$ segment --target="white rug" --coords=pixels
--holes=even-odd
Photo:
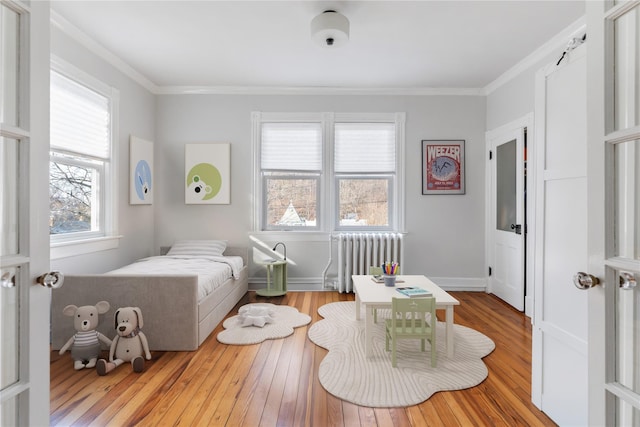
[[[265,324],[263,327],[253,326],[242,327],[239,315],[230,317],[224,321],[223,326],[225,330],[219,333],[217,337],[218,341],[225,344],[246,345],[260,343],[267,339],[272,339],[283,338],[292,334],[295,328],[306,325],[311,321],[311,317],[305,314],[300,313],[295,307],[277,305],[265,303],[258,303],[242,306],[267,307],[274,312],[273,316],[274,322]]]
[[[420,351],[420,340],[399,340],[398,345],[397,368],[391,367],[391,352],[385,352],[384,322],[380,320],[386,313],[378,312],[378,322],[374,328],[373,356],[365,358],[364,341],[364,320],[355,321],[355,302],[337,302],[324,305],[317,312],[325,318],[309,327],[308,335],[311,341],[329,351],[319,366],[319,381],[328,392],[337,397],[361,406],[374,407],[404,407],[421,403],[438,391],[463,389],[478,385],[487,377],[488,371],[482,359],[496,348],[494,342],[484,335],[472,329],[454,324],[455,355],[451,358],[447,358],[444,339],[445,327],[443,322],[438,322],[436,335],[437,367],[433,369],[430,364],[429,342],[424,353]]]

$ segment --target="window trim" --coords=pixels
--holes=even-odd
[[[255,111],[251,113],[252,129],[252,150],[253,154],[252,165],[254,175],[252,192],[254,196],[254,208],[252,212],[253,233],[265,234],[282,232],[315,233],[329,233],[354,229],[358,231],[394,231],[403,232],[405,227],[405,128],[406,116],[405,112],[387,113],[335,113],[331,112],[313,113],[298,113],[264,112]],[[261,158],[261,122],[320,122],[323,130],[323,169],[320,175],[320,193],[318,203],[317,228],[273,229],[265,227],[265,211],[266,203],[262,179]],[[396,164],[395,179],[391,187],[389,211],[391,223],[388,227],[340,227],[338,215],[337,192],[337,176],[334,170],[333,152],[334,148],[334,123],[344,123],[391,122],[395,124],[396,156]]]
[[[57,235],[50,235],[51,259],[56,259],[79,255],[116,248],[119,246],[118,223],[118,185],[117,176],[119,151],[117,142],[119,117],[119,91],[58,57],[51,54],[50,63],[50,69],[108,98],[109,102],[110,126],[110,159],[104,159],[104,164],[102,168],[102,182],[105,188],[101,188],[99,213],[103,216],[100,221],[103,229],[98,232],[73,233]],[[54,150],[61,153],[65,150]]]

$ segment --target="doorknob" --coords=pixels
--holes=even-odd
[[[626,272],[620,272],[619,282],[620,284],[620,288],[624,290],[631,290],[636,287],[637,283],[637,282],[634,275],[630,273]]]
[[[511,224],[511,226],[510,226],[513,231],[514,229],[516,234],[521,234],[522,232],[522,228],[521,224]]]
[[[5,288],[10,288],[15,287],[15,272],[11,270],[8,269],[4,271],[0,277],[0,287]]]
[[[59,272],[55,271],[53,272],[45,273],[37,278],[37,283],[38,283],[45,287],[56,289],[62,286],[64,282],[64,275]]]
[[[584,290],[588,289],[599,284],[600,284],[600,280],[596,277],[592,275],[582,272],[578,272],[573,278],[574,285],[579,289]]]

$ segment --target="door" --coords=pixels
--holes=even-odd
[[[589,117],[588,150],[588,236],[589,272],[602,280],[603,284],[588,291],[589,323],[589,421],[591,425],[640,426],[640,303],[640,291],[635,284],[640,277],[640,2],[617,2],[587,2],[587,25],[589,29],[588,108]]]
[[[30,7],[19,2],[1,1],[0,7],[0,259],[0,426],[49,425],[49,311],[50,291],[36,284],[35,278],[49,267],[48,209],[34,209],[35,205],[48,206],[48,82],[49,56],[48,31],[35,31],[49,26],[49,7],[47,2],[31,2]]]
[[[520,311],[525,310],[524,254],[525,241],[524,216],[524,151],[526,132],[526,127],[514,124],[515,128],[506,127],[489,134],[491,174],[491,218],[489,226],[491,247],[489,264],[491,269],[489,287],[490,291]]]
[[[587,303],[588,293],[574,286],[573,277],[576,272],[588,270],[587,235],[587,174],[586,47],[582,45],[568,54],[559,65],[551,64],[536,75],[535,144],[536,212],[534,291],[535,303],[532,334],[532,401],[559,425],[587,425],[587,362],[588,358]]]

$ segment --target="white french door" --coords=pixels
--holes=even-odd
[[[49,44],[48,40],[49,14],[48,2],[24,2],[1,0],[0,5],[0,334],[0,426],[49,425],[49,322],[50,290],[35,284],[35,278],[49,268],[48,209],[32,209],[35,205],[48,206],[48,142]]]
[[[635,285],[640,278],[640,1],[617,2],[587,2],[587,18],[589,46],[588,110],[589,114],[588,155],[589,220],[588,245],[590,273],[601,278],[603,283],[589,291],[589,424],[595,425],[640,427],[640,289]]]

